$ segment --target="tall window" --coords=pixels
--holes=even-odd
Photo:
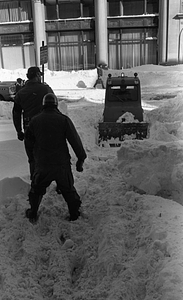
[[[35,65],[35,57],[34,42],[34,38],[33,33],[31,34],[19,34],[1,35],[0,39],[1,57],[1,67],[7,69],[27,68],[28,67],[32,65]]]
[[[0,21],[2,22],[6,22],[19,21],[20,19],[18,5],[18,1],[10,2],[0,2]]]
[[[0,22],[12,22],[23,21],[32,19],[31,1],[4,1],[2,2],[0,2]]]
[[[48,20],[61,19],[75,18],[84,17],[94,17],[94,0],[71,0],[73,1],[65,0],[45,0],[46,19]]]
[[[183,13],[183,0],[181,0],[180,7],[180,12]]]
[[[157,50],[157,29],[148,29],[142,28],[144,29],[138,28],[140,29],[132,29],[110,30],[109,33],[109,67],[115,69],[130,68],[144,64],[156,64]]]
[[[58,71],[60,70],[60,55],[58,39],[59,38],[58,33],[48,33],[48,64],[48,68],[53,71],[53,70]]]
[[[95,67],[94,43],[94,32],[80,32],[74,31],[76,32],[68,32],[48,33],[48,69],[53,70],[59,71],[60,70],[71,71],[69,70],[91,69]]]
[[[28,20],[32,20],[32,10],[31,1],[29,0],[27,1],[19,1],[19,6],[20,16],[20,20],[23,21]]]
[[[107,0],[108,2],[108,15],[111,16],[130,15],[138,15],[147,14],[158,13],[159,9],[159,0]]]

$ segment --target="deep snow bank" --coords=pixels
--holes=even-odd
[[[171,198],[180,203],[183,204],[182,195],[183,197],[183,167],[183,107],[182,92],[174,99],[169,101],[165,104],[156,109],[153,110],[146,113],[146,117],[150,124],[150,138],[142,141],[133,140],[123,142],[118,152],[119,168],[126,183],[145,193],[155,195],[160,195],[166,198]]]
[[[148,140],[140,141],[135,140],[131,141],[125,141],[118,152],[119,168],[122,174],[123,180],[131,186],[135,187],[141,192],[153,195],[160,195],[166,198],[171,198],[182,204],[183,186],[182,184],[183,180],[183,142],[162,142],[160,141],[155,143],[153,140]]]
[[[13,102],[0,101],[0,120],[5,120],[12,119],[12,114]]]
[[[23,142],[22,142],[16,139],[5,141],[0,141],[0,180],[7,177],[11,177],[24,176],[28,174],[29,172],[28,167],[27,156],[26,156],[24,147]]]
[[[11,178],[5,178],[0,181],[0,203],[4,203],[8,200],[7,199],[20,194],[25,196],[25,200],[27,198],[28,192],[30,188],[30,184],[21,178],[19,177],[15,177]]]

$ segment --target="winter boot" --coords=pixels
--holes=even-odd
[[[66,221],[74,221],[78,219],[80,215],[80,212],[78,211],[74,213],[73,212],[67,215],[65,218]]]
[[[37,212],[43,196],[35,193],[31,191],[29,193],[29,200],[28,200],[30,204],[31,208],[27,209],[26,212],[26,216],[29,220],[31,223],[35,223],[37,221],[38,217]]]
[[[26,216],[32,224],[35,224],[37,222],[38,218],[37,212],[35,212],[30,208],[28,209],[27,209],[25,214]]]
[[[67,201],[68,208],[70,216],[69,219],[69,221],[74,221],[78,219],[80,215],[80,210],[81,202],[79,197],[75,198],[75,199],[71,201]]]

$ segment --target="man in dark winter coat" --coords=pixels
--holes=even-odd
[[[70,215],[70,220],[75,221],[80,215],[79,210],[81,203],[80,198],[74,186],[74,181],[72,172],[70,159],[71,159],[67,142],[70,144],[77,158],[76,169],[79,173],[83,171],[83,163],[86,158],[86,154],[79,136],[71,119],[59,111],[57,107],[58,103],[57,97],[53,93],[49,93],[43,97],[43,108],[42,112],[33,118],[30,122],[25,134],[25,140],[28,141],[30,154],[31,152],[35,160],[35,170],[32,178],[31,187],[29,194],[29,201],[31,208],[26,210],[26,215],[29,220],[33,222],[37,220],[37,212],[43,196],[46,192],[46,188],[50,185],[52,181],[56,182],[58,188],[66,201]]]
[[[38,67],[31,67],[28,69],[27,76],[28,80],[26,81],[25,86],[20,89],[17,93],[14,99],[14,104],[12,113],[13,117],[13,121],[17,134],[18,139],[22,141],[24,140],[24,133],[28,124],[32,117],[41,112],[42,108],[42,104],[43,98],[47,93],[53,93],[53,90],[47,84],[41,83],[41,79],[42,73]],[[28,148],[26,141],[24,141],[25,148],[28,158],[30,170],[31,177],[34,170],[34,161],[32,156],[29,152]],[[23,130],[22,127],[22,120],[23,122]]]

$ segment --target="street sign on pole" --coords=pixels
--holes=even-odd
[[[42,79],[43,84],[44,82],[44,64],[48,62],[48,49],[47,45],[44,45],[44,41],[42,41],[42,46],[40,48],[40,63],[42,66],[42,74],[43,72]]]
[[[48,49],[47,45],[45,46],[41,46],[40,49],[40,65],[42,65],[48,62]]]

